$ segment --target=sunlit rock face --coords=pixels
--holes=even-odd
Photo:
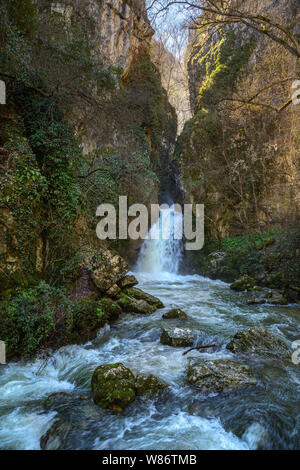
[[[51,11],[61,13],[65,15],[70,21],[75,14],[93,20],[91,23],[91,37],[97,41],[99,57],[107,64],[122,68],[125,72],[129,66],[135,52],[141,48],[148,48],[150,44],[154,32],[147,17],[144,0],[75,0],[73,1],[66,0],[59,2],[52,2],[51,7]]]

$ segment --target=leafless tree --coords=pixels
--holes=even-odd
[[[203,40],[202,48],[218,33],[219,29],[227,25],[239,25],[252,31],[256,34],[261,34],[268,40],[284,48],[287,54],[296,59],[296,70],[283,77],[280,83],[284,84],[295,80],[300,77],[300,44],[299,37],[293,32],[291,27],[278,20],[279,15],[267,15],[258,13],[260,9],[249,10],[246,0],[148,0],[148,10],[150,17],[154,23],[164,23],[167,14],[171,15],[178,21],[182,21],[191,32],[194,29],[202,33]],[[277,80],[273,83],[269,83],[265,86],[255,91],[252,95],[245,97],[235,97],[227,101],[234,101],[237,106],[264,106],[276,112],[281,112],[289,106],[292,102],[291,98],[286,100],[277,107],[272,106],[271,102],[264,102],[259,99],[264,92],[280,85]]]

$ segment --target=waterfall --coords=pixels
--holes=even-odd
[[[138,272],[159,273],[167,272],[177,274],[183,253],[182,235],[183,231],[183,213],[176,211],[172,205],[170,208],[161,208],[160,212],[160,216],[158,220],[151,228],[146,239],[141,248],[136,267]]]

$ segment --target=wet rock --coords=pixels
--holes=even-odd
[[[48,410],[56,410],[56,411],[66,406],[72,405],[76,405],[80,402],[87,402],[89,398],[85,395],[79,394],[73,394],[65,392],[57,392],[59,393],[54,393],[48,396],[45,400],[43,404],[44,408]]]
[[[137,396],[152,395],[154,395],[162,391],[168,387],[168,384],[159,379],[155,376],[151,374],[149,375],[142,374],[138,374],[136,378],[136,392]]]
[[[233,283],[232,283],[230,287],[232,290],[239,291],[243,291],[248,290],[246,291],[252,290],[255,284],[255,280],[254,279],[247,275],[241,277]]]
[[[256,297],[249,299],[247,302],[248,305],[259,305],[264,304],[266,303],[266,299],[263,297]]]
[[[241,438],[248,443],[250,449],[253,450],[264,450],[266,449],[266,445],[270,440],[270,436],[267,429],[259,423],[257,422],[253,422],[246,430]]]
[[[101,299],[100,304],[102,308],[108,317],[110,322],[118,319],[122,312],[122,310],[119,304],[115,301],[109,298],[105,298],[107,297]]]
[[[267,302],[276,305],[287,305],[288,303],[287,299],[282,291],[281,291],[273,289],[268,293],[267,298]]]
[[[106,293],[107,296],[113,298],[118,298],[120,294],[121,290],[119,286],[116,284],[115,284],[109,288]]]
[[[125,277],[129,270],[129,266],[125,260],[115,252],[111,250],[102,249],[98,257],[94,257],[93,259],[89,261],[89,268],[91,272],[91,278],[95,285],[100,291],[105,292],[110,289],[113,285],[117,284],[121,279]]]
[[[276,305],[286,305],[288,302],[285,292],[274,289],[262,289],[261,287],[261,291],[258,291],[258,288],[254,288],[256,289],[253,289],[253,295],[247,300],[247,304],[249,305],[258,304],[270,303]]]
[[[161,317],[164,319],[187,319],[188,317],[186,313],[180,309],[178,309],[174,308],[167,312]]]
[[[255,355],[273,358],[286,359],[290,358],[290,353],[289,349],[283,341],[275,335],[270,332],[265,328],[261,327],[255,328],[248,328],[237,332],[226,348],[234,353],[250,355]]]
[[[48,431],[41,437],[40,442],[40,446],[42,450],[63,450],[67,449],[71,436],[74,427],[72,423],[61,419],[55,421]]]
[[[131,275],[128,275],[119,281],[119,287],[122,289],[124,289],[132,287],[138,284],[138,281],[135,276]]]
[[[241,363],[229,360],[209,360],[198,359],[196,364],[189,368],[187,372],[187,376],[188,382],[196,387],[204,394],[218,393],[232,391],[239,388],[256,384],[256,380],[253,375],[250,366]]]
[[[258,288],[255,288],[253,292],[250,296],[246,303],[249,305],[258,305],[266,303],[267,299],[267,292],[263,290],[258,290]]]
[[[190,329],[186,329],[175,327],[163,327],[160,340],[162,344],[168,345],[176,347],[181,347],[192,346],[194,342],[194,332]]]
[[[144,300],[138,300],[131,297],[123,293],[122,292],[119,300],[118,298],[118,302],[122,310],[125,312],[141,314],[150,314],[154,313],[157,309],[156,305],[151,305],[151,304]]]
[[[103,364],[96,369],[93,374],[91,383],[94,403],[101,408],[120,412],[131,403],[135,400],[135,378],[132,372],[121,363],[117,363],[115,364]]]
[[[125,290],[126,295],[137,300],[143,300],[147,302],[147,303],[156,307],[156,309],[163,308],[164,308],[164,306],[160,299],[152,295],[145,292],[138,288],[133,287]]]
[[[58,412],[58,415],[53,423],[46,433],[40,438],[40,445],[42,450],[72,450],[82,448],[83,437],[88,432],[92,432],[91,430],[95,423],[101,422],[101,419],[105,418],[106,411],[99,408],[96,405],[89,401],[75,400],[75,395],[73,395],[74,400],[65,401],[64,406],[60,406],[59,400],[54,400],[52,409]],[[55,394],[59,396],[63,394]]]

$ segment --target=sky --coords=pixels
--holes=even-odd
[[[187,44],[188,34],[188,29],[182,27],[187,17],[186,7],[174,5],[161,15],[155,16],[155,13],[159,7],[153,7],[148,13],[151,22],[153,27],[156,32],[156,40],[162,40],[166,48],[180,59],[181,59]],[[181,35],[180,42],[181,46],[180,47],[181,50],[178,54],[178,35]],[[145,4],[149,7],[153,2],[153,0],[147,0]],[[177,37],[175,41],[172,37],[175,33]],[[162,37],[167,37],[167,39],[162,39]]]

